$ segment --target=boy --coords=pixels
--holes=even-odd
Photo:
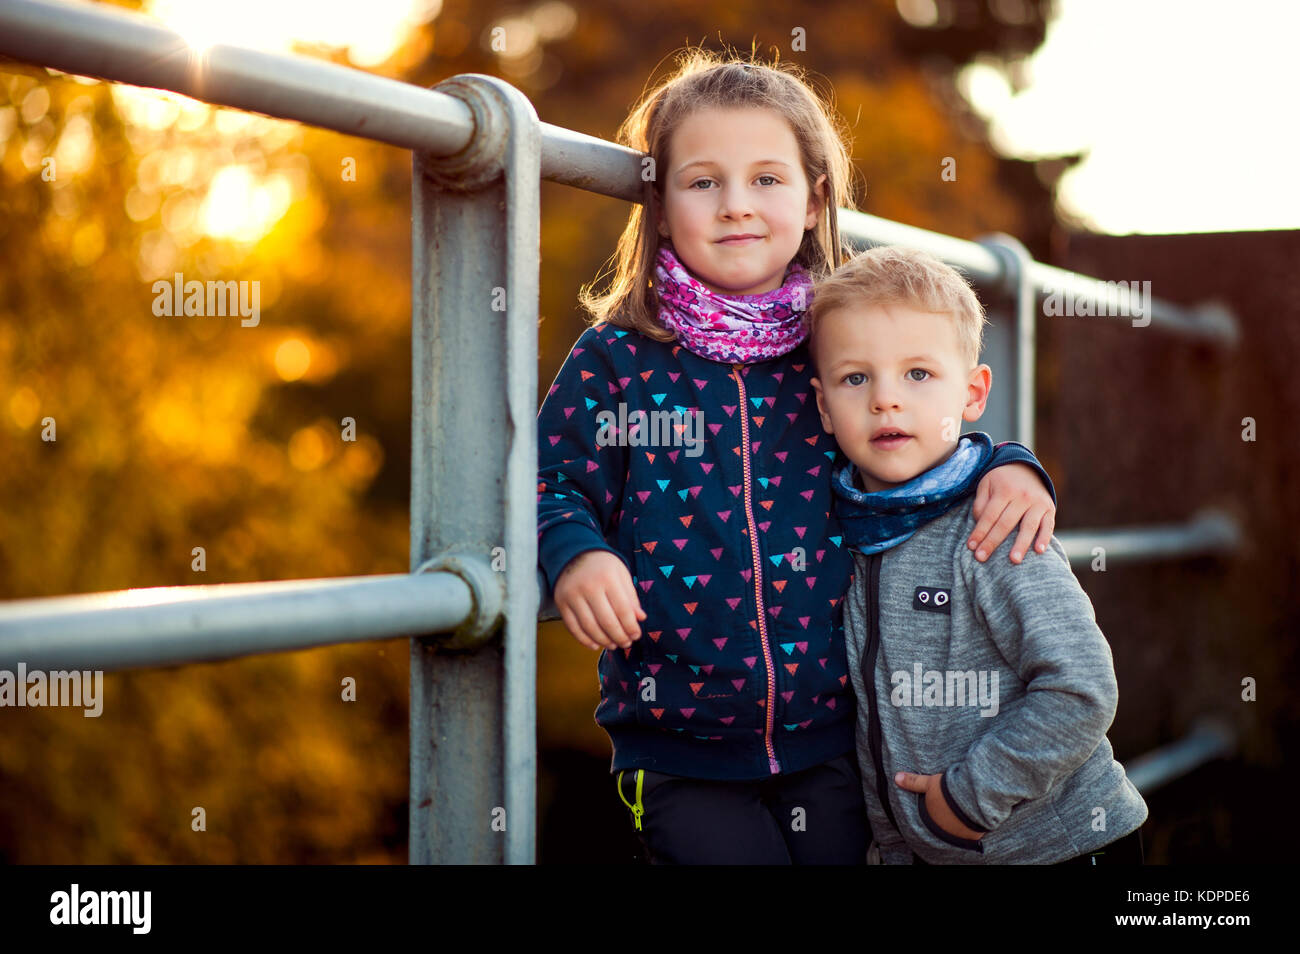
[[[960,423],[981,417],[991,386],[991,369],[978,361],[985,315],[972,290],[955,270],[924,253],[882,246],[849,261],[817,287],[808,315],[816,397],[823,425],[850,460],[832,473],[835,507],[856,566],[844,614],[849,672],[858,701],[857,748],[875,844],[884,863],[1142,863],[1140,828],[1148,808],[1114,756],[1105,734],[1117,708],[1117,690],[1110,649],[1058,540],[1017,566],[1004,558],[978,562],[964,544],[975,525],[970,506],[955,506],[970,494],[992,444],[985,433],[960,434]]]

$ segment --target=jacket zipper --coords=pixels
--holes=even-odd
[[[890,791],[887,785],[883,764],[883,750],[876,687],[876,661],[880,648],[880,634],[878,604],[881,561],[880,553],[867,554],[867,601],[866,612],[869,623],[869,634],[865,662],[863,666],[863,680],[867,695],[869,714],[868,741],[875,770],[877,793],[889,820],[896,830],[901,832],[891,807]]]
[[[743,496],[750,539],[755,592],[758,615],[758,626],[767,674],[766,722],[765,741],[771,774],[780,773],[780,765],[775,755],[772,737],[774,721],[775,695],[775,672],[766,629],[763,594],[761,558],[751,500],[751,477],[747,398],[740,372],[741,364],[733,364],[733,374],[739,391],[742,437]]]

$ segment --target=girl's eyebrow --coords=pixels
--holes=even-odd
[[[679,167],[673,174],[678,175],[686,170],[696,166],[715,167],[719,164],[711,160],[694,160]],[[790,168],[789,163],[778,159],[764,159],[753,162],[752,167],[766,166],[769,165]]]

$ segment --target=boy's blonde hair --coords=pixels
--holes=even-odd
[[[924,311],[948,314],[953,319],[960,354],[968,370],[978,365],[986,320],[983,307],[969,284],[958,271],[930,254],[918,250],[896,246],[880,246],[857,254],[814,287],[812,302],[806,315],[809,338],[814,338],[820,320],[834,311],[888,304],[900,304]]]
[[[844,135],[833,111],[811,87],[803,69],[788,63],[763,63],[751,57],[748,61],[692,47],[679,53],[674,72],[643,96],[616,133],[618,142],[653,158],[655,171],[667,168],[670,138],[688,116],[704,108],[770,108],[783,117],[794,133],[809,187],[825,174],[825,206],[818,226],[806,232],[794,260],[804,267],[815,281],[839,265],[849,249],[840,243],[837,208],[853,208],[852,168]],[[605,293],[594,293],[595,281],[580,288],[579,303],[591,314],[590,324],[606,321],[665,342],[675,337],[658,319],[659,301],[652,282],[659,241],[657,222],[663,198],[663,185],[657,174],[645,186],[644,204],[634,204],[615,252],[602,274],[612,266],[614,275]]]

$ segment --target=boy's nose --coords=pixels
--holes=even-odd
[[[870,406],[873,413],[880,413],[887,410],[896,410],[900,408],[900,404],[896,395],[887,391],[873,391],[871,397]]]

